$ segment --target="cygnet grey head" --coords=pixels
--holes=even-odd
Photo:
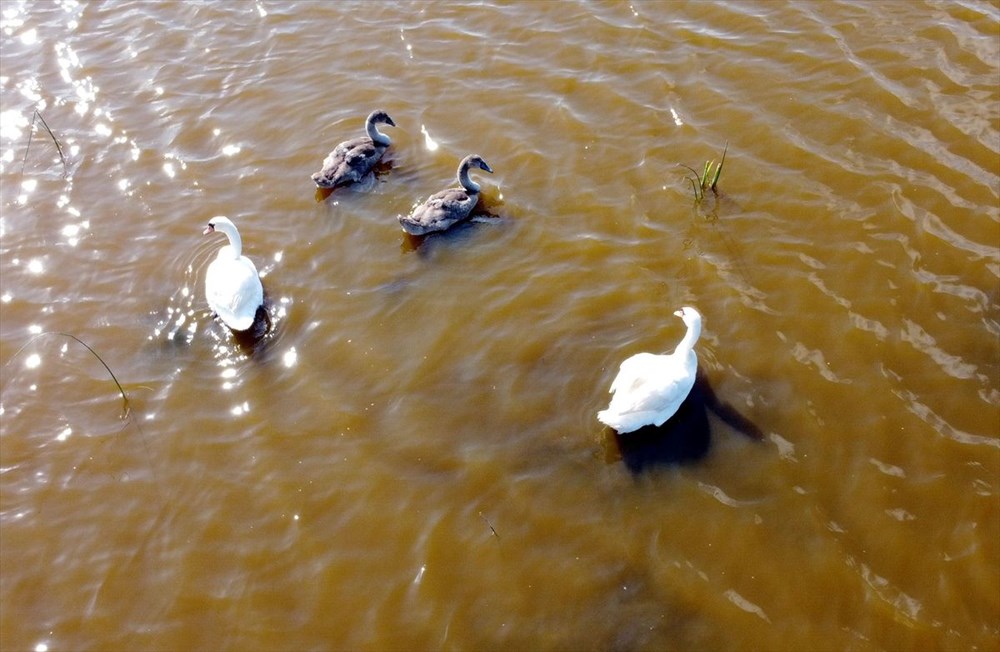
[[[369,122],[377,124],[380,123],[395,127],[396,125],[390,116],[383,110],[374,110],[368,118]]]
[[[481,156],[477,155],[470,155],[466,160],[469,167],[477,167],[481,169],[490,173],[494,173],[491,168]]]

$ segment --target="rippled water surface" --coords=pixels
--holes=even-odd
[[[0,4],[0,391],[0,648],[6,650],[491,650],[807,650],[998,649],[1000,611],[1000,13],[995,2],[590,3],[8,2]],[[708,405],[709,450],[677,464],[674,443],[704,443],[705,428],[679,427],[618,439],[595,419],[621,361],[635,352],[670,352],[685,330],[672,312],[685,304],[702,311],[705,329],[697,347]],[[211,316],[203,295],[204,270],[223,240],[200,232],[217,213],[231,217],[263,276],[274,331],[254,345],[241,343]],[[496,172],[475,174],[484,187],[478,219],[445,235],[412,241],[395,221],[417,201],[453,182],[456,163],[470,152],[482,155]],[[309,177],[335,143],[362,133],[364,116],[381,107],[396,121],[385,170],[370,184],[319,197]],[[719,191],[696,204],[687,176],[727,150]]]

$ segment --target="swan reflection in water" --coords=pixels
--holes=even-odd
[[[694,385],[689,394],[673,416],[660,426],[648,425],[621,436],[610,427],[604,429],[605,460],[610,463],[622,460],[628,469],[635,474],[660,466],[695,462],[705,457],[709,450],[711,441],[711,430],[708,415],[709,409],[724,422],[752,440],[763,440],[763,434],[759,427],[730,405],[719,400],[703,372],[699,367]]]

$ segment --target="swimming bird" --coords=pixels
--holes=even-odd
[[[218,231],[226,235],[229,243],[221,248],[208,268],[205,281],[205,294],[210,307],[233,331],[245,331],[253,325],[257,310],[263,303],[263,288],[256,268],[251,260],[242,254],[242,241],[236,226],[225,216],[212,217],[205,229],[204,235]]]
[[[629,433],[649,424],[660,426],[674,415],[692,390],[697,374],[697,356],[693,348],[701,333],[702,316],[693,307],[683,307],[673,314],[679,316],[687,326],[687,332],[672,354],[664,355],[641,353],[631,356],[623,362],[610,390],[613,395],[608,409],[597,412],[598,419],[621,434]]]
[[[373,169],[391,143],[390,137],[378,130],[377,124],[385,124],[395,127],[396,125],[388,114],[382,110],[375,110],[366,118],[365,128],[368,135],[343,142],[336,146],[324,160],[320,171],[310,176],[319,188],[333,188],[337,186],[360,181]]]
[[[469,178],[469,168],[474,167],[493,173],[491,167],[478,155],[469,155],[462,160],[458,168],[457,175],[461,188],[449,188],[430,196],[425,202],[418,206],[407,216],[398,216],[402,229],[412,235],[419,236],[438,231],[444,231],[456,223],[467,218],[477,203],[481,186]]]

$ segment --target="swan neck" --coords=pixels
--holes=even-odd
[[[460,184],[468,193],[473,194],[479,193],[481,188],[480,185],[472,180],[469,175],[469,166],[466,162],[459,166],[458,175],[458,179]]]
[[[701,324],[699,320],[687,326],[688,328],[686,334],[677,347],[676,351],[691,351],[699,338],[701,331]]]
[[[239,259],[242,253],[242,245],[241,236],[234,226],[226,224],[224,225],[217,225],[217,228],[223,232],[227,236],[232,253],[234,258]]]
[[[375,143],[384,146],[388,146],[391,142],[389,136],[379,131],[375,122],[369,120],[366,121],[366,131],[369,138]]]

